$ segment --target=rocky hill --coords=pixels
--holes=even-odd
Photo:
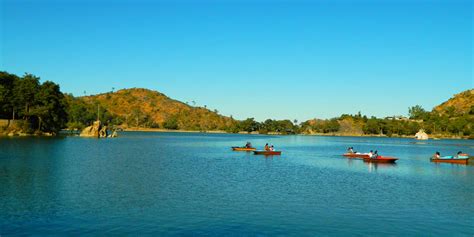
[[[474,112],[474,89],[470,89],[470,90],[465,91],[455,95],[447,101],[433,108],[433,112],[436,112],[440,114],[444,114],[448,113],[449,114],[456,115],[469,114],[469,113],[473,114]]]
[[[124,89],[119,91],[89,96],[80,97],[79,99],[89,104],[98,104],[114,117],[118,117],[123,127],[145,127],[192,130],[223,130],[229,127],[235,122],[232,118],[220,115],[216,111],[212,111],[206,108],[200,107],[194,107],[176,100],[174,100],[159,92],[146,89],[136,88]]]

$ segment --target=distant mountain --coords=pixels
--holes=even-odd
[[[89,104],[98,104],[114,117],[118,117],[124,127],[147,127],[190,130],[224,130],[234,123],[235,119],[218,114],[218,111],[212,111],[206,108],[200,107],[194,107],[187,104],[170,98],[160,92],[139,88],[133,88],[131,89],[123,89],[116,92],[105,93],[96,95],[80,97],[79,99]]]
[[[447,101],[433,108],[433,112],[436,112],[440,114],[450,114],[455,115],[470,114],[468,113],[474,114],[474,89],[470,89],[470,90],[465,91],[455,95]]]

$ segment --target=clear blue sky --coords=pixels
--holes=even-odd
[[[0,69],[20,75],[28,72],[60,84],[63,91],[76,95],[100,93],[122,88],[141,87],[157,90],[183,102],[193,101],[239,119],[254,117],[258,120],[269,118],[306,120],[314,117],[327,118],[360,111],[370,116],[406,115],[409,106],[419,104],[428,109],[446,100],[456,93],[474,87],[473,74],[473,4],[469,1],[445,0],[347,1],[145,1],[7,0],[1,0],[1,22]]]

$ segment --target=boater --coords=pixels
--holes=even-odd
[[[269,147],[267,142],[264,148],[265,151],[269,151]]]
[[[434,159],[439,159],[440,157],[440,152],[437,151],[433,156]]]
[[[378,151],[376,150],[372,156],[371,157],[371,158],[376,159],[378,156]]]
[[[347,151],[349,152],[347,153],[355,153],[353,149],[353,147],[349,147]]]
[[[269,149],[270,151],[274,151],[274,147],[273,144],[272,144]]]
[[[245,146],[245,148],[252,148],[252,146],[250,142],[247,142]]]

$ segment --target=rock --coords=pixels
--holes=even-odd
[[[84,128],[80,134],[81,137],[93,137],[98,138],[100,137],[100,133],[102,126],[101,122],[99,121],[95,121],[92,126],[87,126],[89,127]]]
[[[89,126],[82,130],[82,131],[80,134],[81,137],[87,137],[102,138],[113,137],[117,137],[115,130],[113,134],[109,134],[108,131],[108,127],[104,125],[99,121],[95,121],[92,126]]]
[[[420,140],[428,140],[428,134],[423,131],[425,130],[421,129],[415,134],[415,139]]]
[[[99,137],[102,138],[106,138],[108,137],[107,126],[103,126],[100,130],[99,133]]]

